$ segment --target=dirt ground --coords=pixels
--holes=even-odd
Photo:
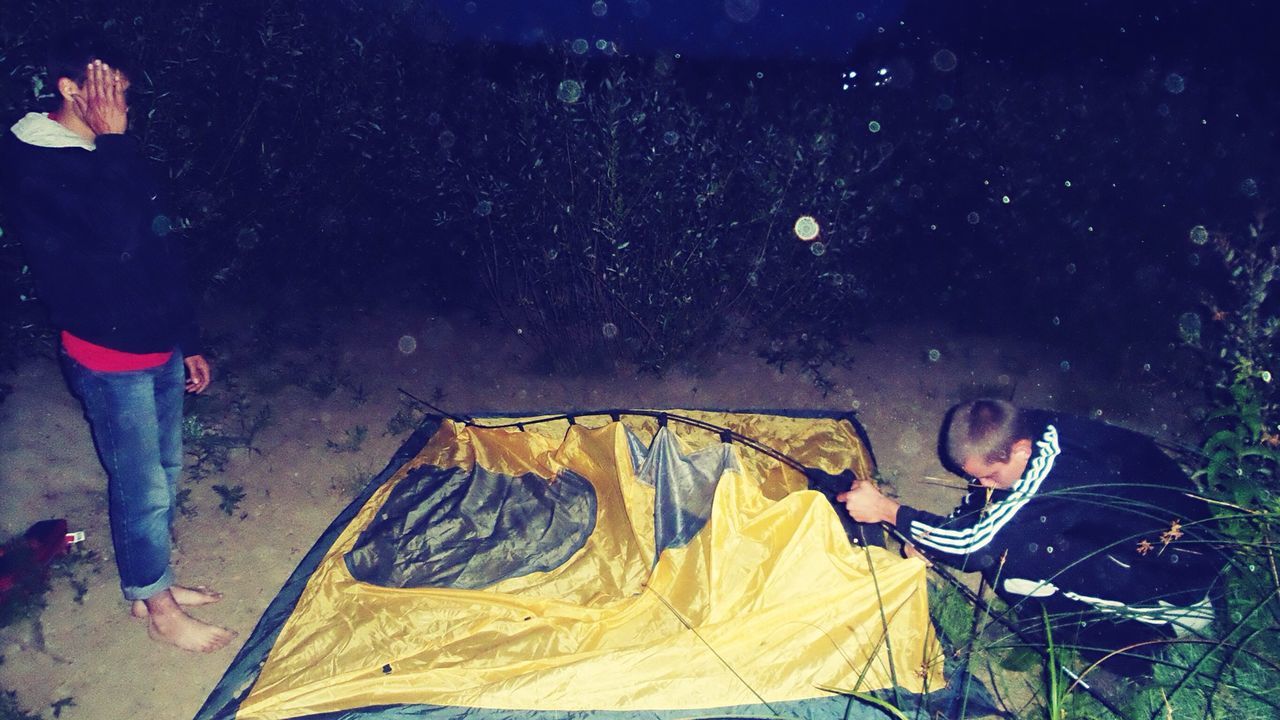
[[[209,325],[215,350],[215,386],[188,410],[209,437],[246,435],[245,425],[269,405],[269,420],[246,447],[229,447],[201,464],[207,476],[184,483],[191,490],[177,525],[176,574],[184,584],[207,584],[225,592],[225,600],[194,614],[240,632],[233,647],[202,657],[152,643],[119,595],[106,518],[105,481],[77,403],[69,394],[53,359],[36,359],[0,376],[14,391],[0,403],[0,533],[9,536],[44,518],[62,517],[87,536],[84,547],[96,554],[82,598],[65,580],[56,583],[39,623],[14,626],[0,633],[0,688],[15,690],[26,709],[70,720],[191,719],[300,558],[363,481],[379,471],[405,436],[389,432],[388,425],[405,407],[400,387],[457,412],[582,409],[610,407],[854,409],[867,431],[882,472],[908,503],[936,511],[950,510],[963,485],[943,470],[935,454],[937,424],[950,404],[982,394],[1009,394],[1019,403],[1092,415],[1172,440],[1185,419],[1184,399],[1143,367],[1150,359],[1095,362],[1011,338],[968,337],[921,327],[876,327],[866,333],[875,341],[854,344],[852,365],[829,370],[836,389],[823,396],[809,377],[790,367],[782,373],[747,350],[725,349],[698,368],[679,369],[660,379],[623,371],[609,377],[562,378],[529,371],[529,351],[508,327],[478,327],[468,318],[367,311],[335,315],[295,333],[295,342],[268,346],[247,341],[252,324],[233,312]],[[215,485],[244,491],[229,515]]]

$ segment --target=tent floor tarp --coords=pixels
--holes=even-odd
[[[200,711],[196,720],[303,718],[669,718],[714,717],[880,718],[883,712],[845,693],[893,692],[916,696],[943,687],[942,653],[929,620],[924,564],[877,547],[853,545],[832,502],[787,460],[818,471],[814,475],[871,477],[875,464],[861,428],[848,416],[820,412],[611,411],[556,418],[491,416],[472,422],[429,416],[357,498],[338,516],[295,570]]]

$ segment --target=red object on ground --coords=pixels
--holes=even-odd
[[[63,519],[53,519],[38,522],[28,529],[21,540],[15,540],[0,547],[0,605],[16,590],[21,593],[34,585],[32,576],[47,573],[47,565],[55,559],[67,554],[72,541],[67,532],[67,521]],[[22,552],[24,542],[30,555]]]
[[[53,519],[38,522],[28,529],[24,536],[32,550],[36,560],[41,566],[46,565],[56,558],[66,554],[69,550],[71,542],[67,532],[68,526],[66,519]]]

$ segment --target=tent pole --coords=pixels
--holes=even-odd
[[[1020,628],[1002,614],[994,611],[989,604],[948,570],[917,548],[917,552],[925,556],[931,569],[953,587],[976,608],[1001,625],[1027,646],[1035,649],[1046,662],[1050,659],[1048,653],[1036,642],[1026,637]],[[1122,720],[1132,720],[1121,709],[1082,679],[1078,674],[1065,666],[1061,666],[1063,671],[1095,700],[1116,717]],[[886,523],[881,523],[887,532],[905,546],[914,544],[895,527]]]

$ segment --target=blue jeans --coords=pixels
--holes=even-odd
[[[184,370],[181,352],[175,351],[169,361],[158,367],[139,371],[95,372],[63,354],[63,365],[70,387],[82,403],[100,460],[108,478],[109,516],[112,538],[123,594],[128,600],[144,600],[172,586],[173,580],[170,564],[171,534],[178,479],[183,466],[182,429]]]

